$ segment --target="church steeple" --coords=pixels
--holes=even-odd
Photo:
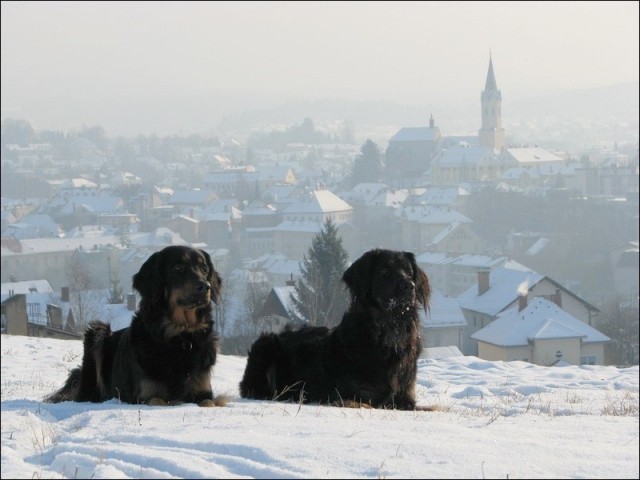
[[[485,91],[498,91],[494,73],[491,54],[490,56],[489,68],[488,72],[485,85]]]
[[[496,150],[503,149],[505,136],[504,131],[501,125],[501,92],[498,90],[493,67],[491,53],[490,55],[489,66],[484,90],[481,94],[481,102],[482,126],[479,132],[479,140],[481,145]]]

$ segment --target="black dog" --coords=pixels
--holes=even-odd
[[[418,304],[427,310],[430,294],[430,286],[427,276],[417,265],[413,253],[376,249],[364,254],[345,271],[343,278],[351,294],[351,303],[339,325],[331,329],[323,327],[306,327],[296,330],[289,328],[280,333],[263,333],[251,347],[240,389],[241,396],[246,398],[309,402],[351,406],[357,405],[408,410],[416,409],[415,390],[418,357],[421,351],[419,315]]]
[[[84,353],[81,367],[73,369],[63,387],[45,399],[46,402],[77,401],[100,402],[114,397],[128,403],[146,403],[152,405],[176,404],[182,402],[197,403],[202,406],[213,406],[221,403],[212,395],[211,372],[215,363],[219,338],[213,329],[212,302],[218,302],[222,281],[207,252],[186,246],[170,246],[153,254],[133,277],[133,286],[141,295],[140,305],[133,317],[130,327],[112,333],[109,324],[98,321],[91,322],[84,336]]]

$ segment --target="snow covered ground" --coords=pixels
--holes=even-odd
[[[487,362],[472,356],[420,361],[417,392],[420,405],[438,405],[440,412],[411,412],[347,408],[247,400],[238,397],[238,385],[245,367],[246,357],[220,355],[213,374],[214,392],[233,397],[226,407],[202,408],[192,405],[155,407],[121,404],[113,400],[101,404],[81,403],[43,404],[40,399],[63,384],[69,370],[80,362],[82,342],[1,335],[1,478],[569,478],[639,478],[639,369],[592,366],[541,367],[523,362]]]

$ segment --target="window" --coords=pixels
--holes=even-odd
[[[581,356],[580,359],[580,364],[583,365],[595,365],[596,363],[596,356],[594,355],[590,355],[588,356]]]

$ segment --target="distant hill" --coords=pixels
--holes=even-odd
[[[383,100],[355,101],[340,99],[324,99],[283,103],[274,107],[246,110],[240,113],[223,116],[219,126],[220,131],[245,130],[271,124],[283,124],[288,125],[301,122],[307,116],[317,123],[332,120],[348,120],[359,125],[383,125],[416,126],[427,125],[432,113],[442,132],[462,129],[475,132],[480,126],[480,99],[467,105],[440,105],[434,94],[434,101],[429,104],[403,105]],[[583,117],[594,122],[599,117],[618,117],[629,120],[638,119],[639,82],[628,82],[604,87],[551,93],[523,98],[510,98],[508,92],[503,91],[503,120],[531,120],[543,117],[556,116]]]

